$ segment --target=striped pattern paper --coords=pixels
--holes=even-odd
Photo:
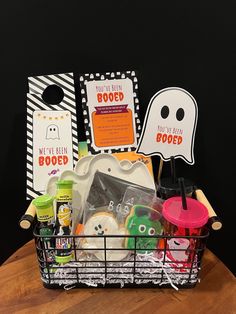
[[[71,115],[72,136],[73,144],[73,161],[75,166],[78,159],[78,145],[77,120],[75,94],[73,73],[67,73],[63,74],[59,74],[39,76],[29,77],[28,80],[29,89],[29,93],[27,93],[27,176],[26,199],[32,199],[42,194],[42,191],[35,191],[33,187],[33,114],[35,110],[54,110],[52,111],[60,110],[64,110],[70,111]],[[45,103],[42,98],[42,95],[45,89],[51,85],[56,85],[63,89],[64,97],[62,101],[57,105]]]

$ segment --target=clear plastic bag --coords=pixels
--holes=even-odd
[[[94,178],[90,188],[84,210],[83,223],[84,227],[83,234],[88,235],[82,243],[82,248],[87,248],[89,253],[92,254],[101,260],[121,260],[127,257],[129,250],[125,249],[125,238],[126,230],[124,224],[124,216],[122,220],[121,210],[123,199],[127,189],[131,187],[136,188],[145,193],[150,195],[154,195],[155,191],[115,177],[97,171],[94,176]],[[108,249],[105,254],[105,247]],[[123,237],[116,237],[120,235]]]
[[[119,217],[119,221],[124,221],[126,233],[130,235],[134,235],[135,237],[126,238],[125,247],[133,251],[136,250],[137,253],[147,253],[151,252],[156,249],[158,244],[159,240],[156,236],[162,234],[162,216],[161,214],[163,201],[159,198],[156,197],[155,191],[150,192],[143,191],[138,188],[134,187],[127,187],[123,200],[121,204],[121,209]]]
[[[97,171],[94,176],[94,178],[90,188],[84,210],[83,223],[85,224],[90,217],[92,215],[99,212],[106,212],[114,215],[115,219],[119,219],[119,223],[123,223],[125,221],[120,221],[119,216],[121,210],[122,204],[124,201],[124,197],[128,190],[137,190],[144,195],[149,199],[154,197],[156,192],[153,190],[119,178]]]
[[[123,224],[126,218],[129,214],[133,206],[139,204],[146,205],[151,207],[155,198],[156,192],[153,190],[148,191],[140,189],[140,187],[128,186],[126,190],[122,201],[120,207],[117,211],[118,221]]]

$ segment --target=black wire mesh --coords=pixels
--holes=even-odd
[[[103,240],[104,245],[100,247],[95,247],[83,248],[81,244],[86,238],[97,238],[97,236],[78,235],[64,236],[42,236],[38,234],[37,228],[34,228],[34,236],[36,249],[40,272],[43,283],[46,288],[61,288],[67,286],[80,287],[166,287],[191,288],[195,286],[199,279],[202,257],[205,249],[209,231],[205,230],[203,235],[199,236],[164,236],[160,235],[150,236],[111,235],[101,236]],[[71,250],[72,256],[70,261],[65,264],[59,264],[55,262],[55,257],[62,249],[56,248],[56,241],[59,237],[65,239],[71,244]],[[108,247],[108,240],[113,238],[124,238],[124,242],[128,238],[134,238],[134,249]],[[148,238],[152,237],[158,238],[158,245],[154,250],[148,249],[144,254],[145,248],[137,247],[137,242],[142,238]],[[188,240],[191,245],[186,249],[173,249],[168,246],[169,241],[183,238]],[[116,260],[108,259],[110,252],[127,251],[127,256],[122,260]],[[178,252],[183,252],[186,257],[184,260],[171,259],[172,255],[178,254]],[[93,256],[95,252],[101,252],[102,259],[97,259]]]

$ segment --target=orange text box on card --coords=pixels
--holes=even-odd
[[[132,112],[129,108],[125,113],[101,114],[96,114],[96,112],[92,113],[93,128],[95,145],[98,147],[104,147],[115,146],[130,145],[134,143],[134,132],[133,125]]]

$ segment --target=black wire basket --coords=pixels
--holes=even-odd
[[[156,236],[112,235],[100,236],[103,244],[100,248],[82,248],[81,243],[86,238],[92,238],[98,236],[76,235],[70,236],[66,235],[60,236],[56,235],[48,236],[43,236],[39,235],[39,231],[36,226],[34,229],[34,236],[37,255],[41,277],[44,287],[49,288],[62,288],[66,289],[88,287],[141,287],[152,288],[157,287],[176,288],[192,288],[198,283],[203,254],[206,247],[206,242],[209,234],[207,228],[201,236],[170,236],[154,235]],[[57,238],[62,238],[71,244],[72,259],[67,264],[59,264],[55,262],[55,255],[61,250],[55,248],[55,243]],[[117,237],[126,239],[131,237],[134,244],[133,250],[122,248],[107,247],[108,240]],[[158,239],[158,244],[156,248],[151,250],[146,250],[137,245],[141,238],[154,238]],[[177,241],[182,238],[187,239],[191,244],[187,250],[176,249],[171,249],[168,245],[169,241]],[[114,252],[120,250],[127,251],[127,255],[125,259],[121,260],[113,260],[108,257],[111,251]],[[187,260],[171,260],[170,256],[182,251],[187,256]],[[94,251],[102,253],[103,259],[94,258]]]

